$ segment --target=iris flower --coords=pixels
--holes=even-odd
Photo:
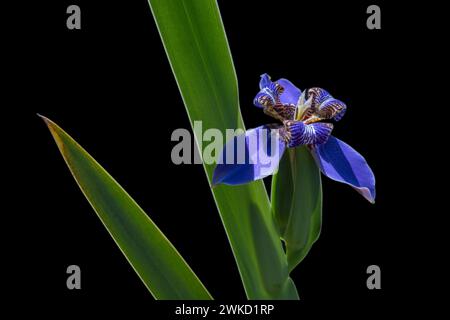
[[[213,176],[213,185],[221,184],[238,185],[261,179],[275,172],[286,148],[294,148],[305,145],[311,153],[322,173],[333,180],[350,185],[365,198],[373,204],[375,199],[375,179],[372,171],[363,157],[349,145],[331,135],[333,128],[331,121],[338,122],[346,112],[346,105],[341,101],[332,97],[326,90],[319,88],[312,88],[302,92],[287,79],[283,79],[273,82],[267,74],[262,74],[260,82],[260,90],[254,100],[254,105],[262,109],[264,113],[279,121],[279,123],[265,125],[246,131],[243,135],[238,135],[228,141],[220,154]]]

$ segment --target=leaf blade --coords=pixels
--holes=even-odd
[[[149,0],[150,7],[156,23],[174,75],[193,128],[197,145],[201,151],[202,132],[195,132],[194,121],[202,121],[203,129],[215,128],[224,133],[226,129],[244,128],[239,106],[237,79],[224,29],[216,1],[204,0],[189,1],[177,0]],[[220,185],[212,189],[213,195],[236,261],[246,294],[249,299],[298,299],[296,288],[289,276],[286,257],[271,215],[269,199],[262,181],[256,181],[247,185],[231,186]],[[203,163],[210,184],[211,184],[214,165]]]
[[[49,129],[65,161],[81,190],[108,231],[126,258],[152,295],[157,299],[212,299],[210,294],[174,247],[148,216],[115,180],[72,138],[51,120],[41,116]]]

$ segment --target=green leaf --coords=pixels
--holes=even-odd
[[[73,139],[51,120],[43,117],[63,157],[78,185],[106,228],[120,249],[148,289],[156,299],[213,299],[194,273],[169,241],[148,216],[115,180]]]
[[[273,176],[271,197],[272,203],[272,211],[275,219],[279,227],[281,238],[285,241],[287,257],[290,271],[292,271],[305,257],[320,234],[322,219],[322,197],[321,176],[320,171],[315,162],[309,150],[305,147],[298,147],[294,149],[288,149],[281,160],[277,174]]]
[[[216,1],[208,0],[148,0],[192,125],[196,121],[202,121],[203,129],[215,128],[225,133],[225,129],[244,128],[239,106],[237,80],[223,25]],[[271,214],[268,196],[262,181],[257,181],[246,185],[238,186],[220,185],[212,189],[219,212],[233,251],[248,299],[298,299],[296,288],[289,276],[286,256]],[[210,184],[214,165],[203,164]],[[202,132],[194,132],[199,149],[203,150],[199,144]],[[191,202],[202,201],[204,194],[198,194]],[[260,75],[255,75],[257,82]]]

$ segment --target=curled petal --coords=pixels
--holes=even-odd
[[[346,109],[346,105],[342,101],[332,98],[327,100],[320,105],[318,110],[317,112],[319,117],[320,117],[324,119],[333,119],[337,121],[339,121],[344,116]]]
[[[279,138],[278,125],[266,125],[249,130],[244,134],[235,137],[231,140],[227,142],[219,156],[216,167],[214,171],[212,184],[215,185],[219,184],[238,185],[261,179],[274,173],[278,166],[280,159],[284,152],[285,148],[285,143]]]
[[[311,97],[312,99],[312,103],[314,107],[318,106],[328,99],[333,98],[327,91],[321,88],[315,87],[314,88],[310,88],[308,91],[308,98]]]
[[[256,107],[262,108],[271,107],[275,105],[275,99],[273,95],[268,93],[264,91],[260,91],[255,97],[253,102]]]
[[[270,76],[267,74],[262,74],[261,78],[259,86],[260,86],[260,90],[254,99],[254,105],[261,108],[267,107],[271,107],[280,102],[279,97],[283,89],[278,83],[270,81]]]
[[[260,89],[262,89],[270,86],[272,82],[270,76],[266,73],[265,73],[261,75],[261,77],[259,85]]]
[[[345,183],[351,186],[365,198],[373,204],[375,200],[375,178],[371,169],[364,158],[356,151],[346,143],[332,136],[330,136],[327,142],[320,145],[312,146],[311,150],[314,157],[323,174],[336,181]]]
[[[287,105],[295,107],[302,92],[296,87],[287,79],[279,79],[278,81],[272,82],[270,76],[267,74],[263,74],[259,84],[260,90],[254,99],[254,105],[258,107],[263,108],[272,107],[276,105]]]
[[[316,112],[318,117],[322,119],[333,119],[338,121],[344,116],[346,109],[346,105],[341,101],[332,97],[327,91],[321,88],[314,87],[308,90],[308,95],[312,100],[312,107]]]
[[[328,139],[330,135],[333,128],[333,124],[327,123],[321,123],[305,124],[301,121],[287,121],[285,124],[287,130],[291,136],[288,145],[291,148],[296,147],[302,145],[319,145],[325,143]]]

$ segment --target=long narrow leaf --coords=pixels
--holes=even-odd
[[[290,272],[302,261],[309,251],[313,244],[318,238],[320,234],[322,218],[322,198],[321,175],[319,170],[312,156],[306,147],[300,147],[293,149],[289,149],[284,155],[280,163],[278,172],[274,177],[272,181],[272,190],[271,197],[273,214],[280,230],[280,234],[285,242],[288,261]]]
[[[116,243],[148,289],[156,299],[211,299],[211,296],[191,269],[169,241],[153,222],[146,214],[116,181],[72,138],[53,122],[46,118],[42,117],[46,123],[62,155],[75,179],[85,196]]]
[[[244,128],[239,108],[237,80],[225,33],[216,1],[210,0],[148,0],[191,122],[202,121],[203,129],[216,128],[224,133],[227,128]],[[270,204],[263,182],[259,181],[246,185],[233,187],[221,185],[213,188],[213,194],[234,254],[248,299],[299,299],[295,286],[289,277],[286,256],[283,250],[270,210]],[[210,184],[214,165],[204,165]],[[197,144],[201,141],[201,132],[195,132]],[[200,202],[205,194],[201,194],[197,197]],[[201,152],[203,146],[198,145]]]

